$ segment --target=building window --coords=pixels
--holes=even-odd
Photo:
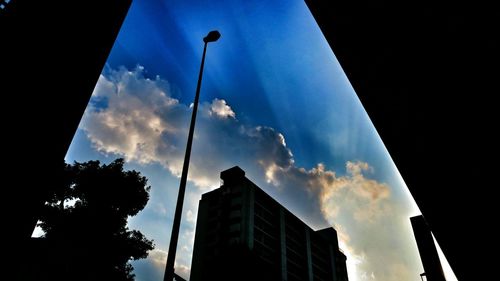
[[[240,231],[240,224],[238,223],[236,224],[230,225],[230,232]]]
[[[241,211],[239,210],[232,210],[230,213],[229,219],[230,217],[230,219],[234,218],[238,218],[241,217]]]

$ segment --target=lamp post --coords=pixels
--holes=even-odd
[[[202,78],[207,45],[208,43],[217,41],[221,36],[218,31],[210,31],[203,39],[204,43],[204,47],[195,97],[189,131],[185,155],[182,172],[179,189],[173,224],[166,265],[163,281],[172,281],[174,277],[174,267],[179,231],[182,212],[184,198],[187,179],[192,144],[197,111]]]

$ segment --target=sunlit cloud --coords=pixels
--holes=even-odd
[[[371,178],[377,171],[368,163],[361,161],[347,161],[344,171],[334,171],[321,162],[310,168],[297,166],[292,151],[287,145],[284,135],[271,127],[250,125],[238,120],[237,113],[226,100],[216,99],[209,102],[201,102],[189,172],[189,180],[199,188],[188,193],[184,214],[185,222],[179,239],[178,270],[189,277],[189,271],[198,204],[201,194],[219,186],[218,174],[223,170],[236,165],[260,177],[262,181],[282,194],[282,201],[294,200],[301,205],[298,216],[303,215],[310,225],[320,225],[322,221],[334,226],[339,234],[339,242],[347,257],[350,280],[356,280],[358,275],[375,280],[411,280],[408,262],[400,259],[400,252],[407,247],[408,240],[393,237],[407,220],[407,214],[394,200],[390,186]],[[142,164],[159,163],[173,175],[179,177],[181,172],[188,126],[192,107],[179,101],[171,96],[168,82],[159,78],[151,79],[144,77],[144,69],[140,66],[133,70],[123,68],[107,70],[99,79],[91,102],[84,116],[82,127],[95,149],[103,153],[120,155],[131,161]],[[162,263],[165,252],[159,249],[147,259],[156,265]],[[166,217],[166,207],[161,204],[153,205],[156,213]]]
[[[139,66],[133,72],[122,67],[116,70],[108,69],[106,73],[101,75],[95,88],[92,100],[84,115],[82,127],[95,149],[103,153],[121,155],[129,161],[134,161],[143,164],[160,163],[174,175],[180,177],[190,115],[192,108],[171,97],[169,83],[157,77],[153,80],[144,77],[144,68]],[[236,164],[244,166],[254,166],[258,162],[262,168],[275,164],[282,168],[289,166],[293,163],[291,151],[287,148],[282,134],[269,127],[259,126],[249,126],[238,121],[235,113],[225,100],[215,99],[209,103],[205,102],[200,104],[200,111],[193,149],[193,156],[190,163],[189,180],[202,189],[217,188],[219,182],[216,176],[220,171]],[[104,107],[100,101],[106,101]]]
[[[169,159],[174,162],[166,164],[175,173],[179,173],[179,164],[176,160],[183,154],[177,147],[176,143],[166,143],[162,140],[176,134],[178,130],[183,128],[180,124],[180,118],[171,113],[168,118],[161,118],[161,112],[178,113],[182,116],[187,113],[187,109],[178,104],[177,100],[165,95],[169,85],[164,81],[146,79],[142,76],[143,68],[139,67],[134,71],[129,71],[123,68],[116,70],[111,70],[108,77],[101,75],[93,93],[93,99],[103,99],[107,101],[107,105],[104,109],[92,103],[88,107],[83,120],[83,128],[97,150],[106,153],[112,153],[122,155],[129,161],[136,161],[143,164]]]
[[[231,108],[231,107],[227,105],[225,100],[221,100],[216,98],[212,102],[210,106],[210,114],[216,115],[217,117],[224,118],[228,118],[230,117],[235,118],[235,113]]]
[[[347,257],[347,263],[350,280],[412,280],[411,264],[406,260],[401,259],[401,251],[408,247],[408,240],[401,239],[402,235],[398,232],[402,225],[408,224],[407,212],[392,197],[391,187],[369,177],[377,172],[368,163],[360,161],[348,161],[345,166],[345,171],[336,171],[328,169],[324,164],[320,163],[310,169],[298,167],[293,164],[280,166],[273,163],[267,166],[265,175],[269,183],[279,188],[284,189],[283,193],[302,189],[312,196],[310,200],[304,200],[302,204],[310,204],[321,210],[321,214],[327,222],[337,230],[340,245]]]
[[[175,273],[182,277],[187,278],[186,280],[188,280],[190,275],[190,267],[184,264],[176,262],[174,266],[175,270]]]
[[[326,218],[328,219],[337,217],[340,211],[354,213],[354,217],[359,221],[373,223],[381,216],[390,212],[390,207],[385,199],[389,198],[390,194],[390,189],[387,185],[365,177],[363,173],[373,170],[366,162],[346,162],[346,176],[337,176],[335,171],[330,170],[326,170],[325,166],[321,163],[309,170],[291,165],[283,167],[272,163],[266,167],[265,171],[266,179],[271,183],[277,186],[290,186],[300,188],[304,188],[318,196],[321,210]]]
[[[157,268],[161,268],[165,267],[168,252],[164,251],[165,250],[158,249],[156,248],[149,252],[148,258]]]
[[[196,219],[194,213],[190,210],[188,210],[187,213],[186,220],[189,222],[194,223]]]

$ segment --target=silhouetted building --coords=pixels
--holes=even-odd
[[[209,280],[311,280],[326,280],[347,281],[346,257],[339,248],[336,230],[330,227],[316,232],[245,177],[245,172],[236,166],[221,173],[222,184],[220,188],[204,194],[200,199],[194,246],[190,281]]]
[[[394,0],[372,1],[349,1],[305,0],[310,10],[363,105],[392,158],[459,280],[478,280],[478,270],[469,270],[484,267],[482,260],[469,258],[478,255],[478,251],[496,243],[496,237],[485,235],[489,231],[464,231],[464,218],[471,218],[477,230],[490,229],[491,206],[495,206],[496,198],[494,189],[484,189],[479,192],[471,192],[469,188],[456,187],[489,186],[496,181],[495,166],[469,163],[489,163],[493,151],[498,151],[498,138],[492,136],[493,128],[497,128],[498,104],[491,93],[498,93],[498,63],[500,59],[500,38],[497,34],[500,23],[500,14],[493,1],[398,1]],[[464,241],[476,241],[477,247],[464,247]],[[441,165],[443,161],[454,164]],[[463,176],[464,171],[473,176]],[[431,181],[426,175],[434,175]]]
[[[48,195],[62,178],[63,161],[69,146],[120,28],[130,6],[132,0],[88,1],[56,1],[2,0],[0,8],[0,24],[2,31],[0,48],[2,71],[0,87],[4,104],[12,105],[11,114],[4,110],[0,113],[3,133],[10,136],[4,139],[5,147],[17,153],[4,154],[4,175],[16,175],[19,180],[14,188],[9,189],[9,197],[14,199],[4,201],[5,209],[10,211],[5,224],[8,228],[6,241],[17,247],[5,267],[10,268],[12,272],[21,273],[29,270],[29,266],[39,267],[39,259],[30,258],[26,259],[26,253],[38,249],[30,238],[37,221],[40,216],[40,211]],[[43,280],[38,275],[36,280]],[[32,166],[34,162],[40,163]]]
[[[64,158],[113,44],[131,3],[131,0],[91,1],[41,1],[11,0],[0,12],[0,25],[2,29],[2,42],[10,42],[0,44],[0,51],[3,71],[0,87],[4,100],[4,104],[21,105],[15,107],[16,116],[23,116],[23,120],[32,120],[29,124],[37,124],[32,127],[18,118],[11,118],[5,111],[0,114],[2,120],[10,120],[3,123],[3,130],[12,137],[6,138],[6,147],[19,152],[6,157],[7,168],[5,174],[20,175],[23,179],[15,189],[12,198],[23,198],[22,207],[15,203],[12,208],[13,212],[9,218],[9,224],[13,238],[27,244],[38,219],[40,210],[53,183],[60,180],[60,172]],[[44,163],[28,170],[31,176],[26,176],[27,171],[22,167],[34,157]],[[43,125],[43,137],[36,137],[35,144],[33,128]]]
[[[431,232],[426,223],[422,215],[418,216],[412,217],[410,219],[417,244],[422,263],[424,268],[426,279],[428,281],[445,281],[445,278]]]

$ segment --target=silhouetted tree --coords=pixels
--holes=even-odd
[[[43,274],[49,280],[134,280],[133,268],[128,261],[132,259],[139,259],[147,257],[148,251],[154,249],[153,241],[147,239],[140,231],[127,229],[127,218],[133,216],[144,208],[149,198],[149,192],[150,188],[147,184],[147,179],[135,171],[123,171],[124,159],[118,159],[107,165],[100,165],[100,161],[91,161],[83,163],[65,164],[61,179],[52,189],[49,200],[45,205],[40,225],[45,232],[45,238],[49,246],[50,251]]]

